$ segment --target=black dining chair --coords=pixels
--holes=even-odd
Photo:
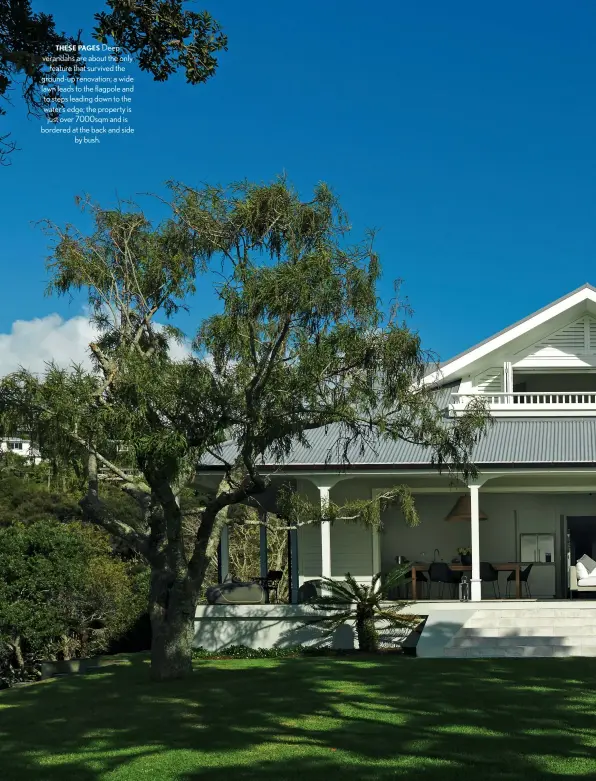
[[[525,585],[527,594],[531,599],[531,593],[529,588],[528,579],[531,570],[533,566],[533,563],[530,563],[525,569],[520,572],[520,582]],[[507,578],[506,591],[508,598],[509,594],[510,585],[516,581],[516,574],[513,570]]]
[[[283,571],[273,570],[269,570],[265,579],[264,588],[267,590],[268,602],[271,602],[271,596],[274,595],[276,604],[278,601],[278,591],[283,575]]]
[[[269,570],[264,578],[261,576],[252,578],[253,582],[259,583],[265,591],[267,596],[267,602],[271,603],[271,596],[274,595],[276,604],[278,601],[278,591],[283,575],[283,571],[273,570]]]
[[[446,562],[434,562],[430,564],[428,572],[430,581],[429,588],[429,596],[432,587],[432,583],[440,583],[439,594],[439,598],[443,598],[444,589],[446,584],[452,588],[453,598],[456,596],[456,590],[461,580],[462,573],[453,571]]]
[[[482,582],[488,582],[492,583],[495,597],[500,599],[500,592],[498,580],[499,572],[488,562],[484,562],[480,561],[480,578]]]

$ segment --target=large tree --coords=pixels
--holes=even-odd
[[[62,72],[75,82],[86,65],[79,46],[94,41],[118,47],[119,53],[113,53],[116,60],[123,54],[133,55],[140,69],[150,73],[156,81],[164,81],[179,70],[184,72],[187,82],[194,85],[203,83],[213,76],[217,67],[217,53],[227,49],[227,37],[209,13],[189,10],[187,0],[106,0],[106,9],[95,14],[96,26],[85,39],[81,30],[69,34],[56,29],[53,15],[33,10],[30,0],[0,0],[0,99],[8,101],[11,90],[18,86],[29,113],[58,120],[62,101],[59,84],[55,79]],[[8,162],[10,152],[16,148],[8,133],[0,134],[0,164]],[[67,55],[56,48],[66,46],[74,47]],[[0,116],[7,112],[0,102]]]
[[[151,568],[152,671],[156,678],[178,677],[190,671],[195,604],[225,523],[232,522],[241,503],[258,501],[271,480],[259,467],[262,454],[269,451],[283,464],[296,440],[304,442],[308,430],[335,425],[334,447],[345,461],[350,448],[367,445],[377,434],[421,443],[430,449],[438,465],[473,473],[468,453],[487,420],[484,410],[478,405],[447,426],[430,390],[421,384],[429,357],[416,334],[401,320],[397,301],[384,311],[376,290],[381,268],[369,235],[362,243],[348,244],[349,226],[336,198],[324,184],[304,203],[283,178],[267,186],[242,182],[226,188],[208,187],[196,190],[172,183],[171,216],[155,228],[134,204],[106,210],[84,199],[95,220],[95,232],[85,236],[71,226],[47,225],[53,239],[49,291],[63,295],[85,288],[100,336],[90,347],[95,369],[89,373],[80,366],[67,371],[51,365],[42,379],[22,370],[5,378],[0,387],[0,410],[5,430],[29,428],[42,453],[59,460],[77,453],[87,464],[87,491],[81,503],[87,519],[103,527],[145,557]],[[155,321],[172,318],[197,287],[206,296],[214,285],[220,311],[202,320],[187,360],[173,361],[167,345],[182,334]],[[218,490],[186,512],[181,507],[180,494],[193,480],[204,455],[216,454],[226,475]],[[125,523],[102,501],[98,468],[113,476],[143,511],[140,524]],[[128,446],[139,476],[131,478],[110,455],[109,444],[116,439]],[[297,513],[319,522],[323,515],[296,496],[296,504],[286,501],[286,517],[295,525]],[[384,498],[400,498],[410,520],[417,519],[408,490],[398,486]],[[235,457],[227,460],[220,445],[231,438]],[[364,504],[351,517],[371,517],[371,503]],[[338,508],[330,505],[328,512],[338,518]]]

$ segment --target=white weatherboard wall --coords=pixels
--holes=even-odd
[[[331,525],[331,576],[339,579],[349,572],[357,579],[369,580],[374,573],[375,566],[374,545],[374,537],[372,531],[361,524],[336,521]],[[300,527],[298,538],[299,578],[300,584],[307,580],[321,576],[321,532],[318,524]],[[340,505],[355,499],[371,498],[371,487],[366,482],[358,480],[342,480],[330,490],[330,500]],[[298,490],[307,496],[310,501],[316,504],[320,501],[319,490],[308,480],[298,480]]]
[[[357,579],[368,579],[375,573],[374,536],[372,530],[361,523],[347,522],[336,522],[332,525],[331,537],[332,577],[343,577],[348,572]],[[341,505],[354,500],[371,498],[371,489],[361,481],[347,480],[339,483],[331,490],[331,500]]]
[[[321,548],[321,537],[320,528],[317,524],[301,526],[298,531],[299,584],[301,585],[304,581],[321,576],[322,555]],[[315,505],[321,501],[318,489],[308,480],[300,479],[297,482],[297,490]]]

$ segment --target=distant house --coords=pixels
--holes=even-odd
[[[11,452],[28,459],[35,464],[39,464],[42,460],[39,451],[33,447],[28,439],[17,437],[7,437],[0,440],[0,452]]]

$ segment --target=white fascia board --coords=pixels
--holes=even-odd
[[[461,373],[467,366],[504,346],[550,320],[580,304],[590,301],[596,304],[596,292],[590,288],[583,288],[565,299],[555,303],[492,338],[440,367],[439,371],[433,373],[424,379],[424,384],[433,384],[440,381],[444,382]]]

